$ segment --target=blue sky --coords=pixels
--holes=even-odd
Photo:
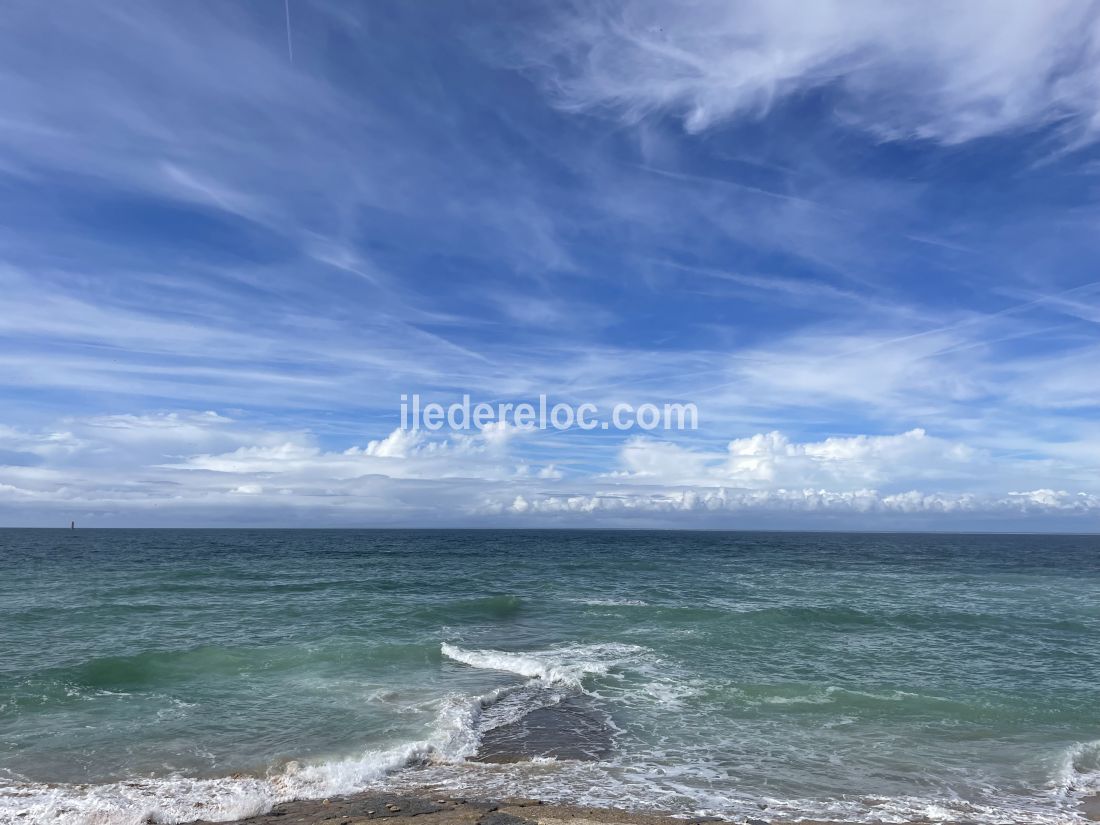
[[[1065,530],[1100,530],[1100,203],[1100,13],[1095,3],[660,3],[140,2],[11,4],[0,25],[0,523],[16,525],[483,525]],[[484,401],[524,401],[541,393],[576,403],[695,401],[701,420],[697,432],[396,433],[400,393],[451,402],[464,392]]]

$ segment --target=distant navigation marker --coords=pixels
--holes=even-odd
[[[75,530],[75,521],[71,521],[71,529]]]

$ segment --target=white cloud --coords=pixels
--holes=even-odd
[[[996,495],[924,493],[915,490],[886,495],[872,489],[842,491],[808,488],[745,491],[718,488],[677,490],[660,493],[636,493],[608,491],[585,495],[565,495],[517,496],[509,503],[486,503],[485,512],[497,514],[595,515],[654,514],[761,514],[909,515],[995,516],[1000,515],[1057,514],[1100,515],[1100,495],[1081,492],[1075,493],[1045,489]],[[800,523],[796,521],[784,524],[791,528]]]
[[[830,437],[821,442],[797,443],[777,432],[731,441],[728,447],[729,457],[724,468],[731,477],[745,476],[762,481],[783,483],[784,479],[823,480],[843,484],[878,484],[901,478],[907,479],[967,475],[981,470],[986,458],[968,446],[929,436],[920,428],[897,435],[879,436]]]
[[[531,458],[556,434],[523,434],[497,427],[484,433],[452,434],[400,431],[345,449],[326,448],[312,433],[271,430],[213,412],[163,412],[72,418],[38,432],[0,426],[0,524],[47,524],[74,518],[81,524],[229,524],[526,524],[609,525],[630,523],[729,526],[750,522],[790,527],[814,523],[911,526],[926,516],[945,516],[961,527],[988,518],[1055,519],[1054,526],[1071,529],[1100,514],[1100,484],[1085,462],[1076,477],[1089,480],[1077,489],[1061,483],[1064,464],[997,454],[917,430],[889,435],[859,435],[800,441],[775,431],[732,439],[721,449],[634,437],[621,443],[615,473],[579,470],[587,451],[582,440],[558,456],[569,468]]]
[[[48,193],[77,179],[128,204],[190,210],[256,241],[264,260],[214,265],[111,240],[68,214],[3,235],[0,377],[18,403],[21,428],[0,429],[0,518],[31,519],[24,500],[125,522],[137,512],[203,512],[265,524],[273,518],[446,520],[484,512],[570,515],[767,512],[1077,512],[1100,485],[1100,435],[1089,414],[1100,395],[1093,288],[1037,297],[1014,282],[1013,266],[1048,289],[1066,274],[1008,240],[1049,238],[1071,250],[1089,250],[1096,216],[1034,199],[1050,220],[988,233],[1002,218],[972,209],[944,224],[927,218],[929,179],[834,167],[815,147],[829,127],[815,119],[773,158],[716,141],[678,140],[654,122],[629,131],[640,147],[599,139],[577,118],[549,145],[527,97],[491,99],[510,131],[497,141],[479,118],[497,87],[424,84],[373,49],[348,51],[349,64],[381,77],[400,70],[426,97],[289,62],[261,7],[222,5],[212,12],[123,1],[100,8],[73,2],[51,17],[26,4],[14,10],[0,54],[4,170]],[[561,105],[636,120],[651,112],[680,117],[689,130],[710,129],[828,86],[830,112],[878,137],[917,135],[947,143],[1058,124],[1067,141],[1093,135],[1099,98],[1096,6],[1082,2],[869,3],[599,1],[538,29],[526,56]],[[536,455],[508,429],[455,437],[376,430],[348,446],[357,415],[393,415],[401,391],[522,400],[543,391],[599,403],[696,400],[705,430],[681,441],[542,438]],[[40,410],[75,410],[184,406],[244,409],[233,414],[170,412],[34,421]],[[915,236],[964,256],[913,289],[922,260],[908,242]],[[406,264],[407,278],[375,242],[393,233],[393,247],[429,249],[442,268]],[[313,5],[317,26],[368,32],[360,11]],[[722,270],[778,257],[782,274]],[[726,310],[692,317],[696,303],[665,306],[671,294]],[[57,52],[94,65],[96,71],[70,72]],[[467,45],[484,45],[480,20],[457,15],[474,30]],[[1027,303],[1001,311],[1002,296],[1027,294]],[[1079,323],[1050,335],[1053,314]]]
[[[371,440],[363,451],[367,455],[387,457],[405,457],[423,441],[423,435],[421,431],[405,430],[398,428],[383,440]],[[345,455],[355,455],[356,448],[352,447],[345,451]]]
[[[393,478],[431,480],[470,477],[485,479],[507,479],[517,474],[507,451],[508,442],[515,432],[512,428],[492,425],[479,432],[446,435],[396,429],[383,439],[369,441],[365,447],[350,447],[340,451],[329,451],[319,448],[310,434],[299,434],[282,443],[243,446],[225,453],[192,455],[183,461],[166,465],[169,469],[281,478],[284,484],[295,480],[307,484],[347,481],[371,475]]]
[[[619,479],[651,483],[705,485],[728,484],[756,488],[813,484],[844,488],[912,482],[918,480],[971,478],[987,469],[989,457],[967,445],[929,436],[923,429],[916,429],[897,435],[831,437],[819,442],[796,442],[779,432],[762,433],[728,442],[726,453],[697,451],[675,444],[642,437],[631,438],[623,447],[620,458],[624,469],[612,475]]]
[[[793,0],[750,2],[704,0],[686,5],[651,0],[582,4],[575,16],[564,16],[528,58],[543,70],[548,87],[568,109],[611,109],[630,121],[655,111],[675,113],[689,131],[699,131],[732,117],[757,117],[789,96],[829,86],[837,91],[836,113],[851,122],[887,138],[922,137],[950,143],[1058,123],[1078,136],[1094,136],[1100,112],[1100,14],[1089,0],[935,2],[919,3],[828,0],[809,4]]]

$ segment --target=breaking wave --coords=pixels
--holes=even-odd
[[[641,647],[619,644],[566,646],[553,650],[517,654],[493,650],[470,650],[444,643],[441,651],[447,658],[473,667],[510,672],[524,677],[529,681],[499,688],[478,697],[449,696],[441,700],[428,737],[382,749],[374,749],[343,759],[308,764],[291,761],[261,777],[240,776],[204,779],[175,776],[100,784],[50,784],[0,780],[0,821],[30,825],[44,821],[61,825],[133,825],[187,822],[199,817],[213,821],[237,819],[264,813],[280,802],[356,792],[384,783],[394,772],[412,766],[438,766],[458,764],[476,753],[482,732],[513,721],[581,689],[581,682],[586,675],[607,673],[610,668],[645,650]]]
[[[476,668],[509,672],[548,684],[559,684],[580,690],[584,676],[601,675],[643,653],[647,650],[637,645],[615,644],[575,645],[534,652],[508,652],[490,649],[472,650],[445,643],[441,647],[444,657]]]

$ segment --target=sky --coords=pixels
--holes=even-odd
[[[1100,531],[1100,6],[1074,0],[932,2],[462,2],[240,0],[9,2],[0,21],[0,526],[427,526]],[[696,403],[696,431],[402,431],[398,398],[415,392],[426,400],[525,401],[544,393],[562,403]]]

